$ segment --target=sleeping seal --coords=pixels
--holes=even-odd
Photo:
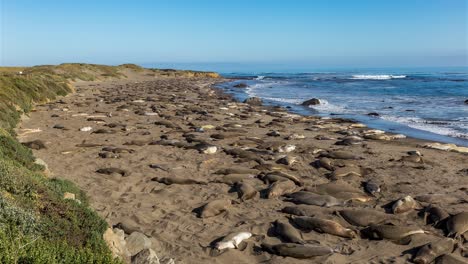
[[[351,229],[343,227],[342,225],[334,221],[326,219],[315,217],[301,216],[291,217],[294,224],[303,229],[308,230],[314,230],[321,233],[326,233],[346,238],[353,238],[357,237],[356,232]]]
[[[206,182],[197,180],[184,178],[173,176],[169,177],[155,177],[150,180],[153,181],[154,181],[168,185],[177,184],[183,185],[200,184],[207,184]]]
[[[426,232],[418,227],[404,226],[397,226],[384,224],[380,225],[372,224],[367,228],[362,230],[363,234],[372,239],[382,239],[395,240],[399,240],[411,235],[416,234],[422,234]]]
[[[447,238],[443,238],[436,241],[427,244],[420,248],[416,254],[415,258],[413,259],[414,263],[421,264],[427,264],[431,263],[438,257],[442,255],[451,253],[454,247],[455,243],[454,239]]]
[[[293,243],[304,244],[304,242],[301,235],[299,231],[286,221],[277,220],[273,223],[274,227],[274,231],[276,235],[280,237],[283,241],[290,243]]]
[[[284,243],[273,245],[265,243],[262,243],[261,246],[264,250],[272,254],[275,254],[280,256],[297,258],[300,259],[312,258],[313,257],[329,255],[334,253],[334,250],[332,248],[324,246],[307,244],[303,245],[294,243]]]
[[[219,200],[214,200],[207,203],[203,206],[200,209],[198,216],[201,218],[211,217],[216,216],[224,212],[226,212],[231,205],[232,201],[228,199],[217,199]]]
[[[385,214],[384,212],[380,212],[372,209],[359,208],[357,209],[344,209],[337,212],[337,214],[347,221],[349,223],[355,226],[360,226],[364,227],[368,226],[372,224],[379,224],[389,219],[389,215]]]
[[[129,172],[125,170],[113,167],[108,167],[110,168],[105,168],[99,169],[96,171],[97,173],[109,175],[114,174],[114,173],[119,174],[124,177],[129,176],[130,172]]]
[[[277,181],[271,184],[267,190],[266,191],[266,196],[268,199],[281,196],[285,194],[293,192],[296,189],[296,185],[291,181],[287,180],[285,181]]]
[[[243,182],[237,182],[235,187],[238,194],[239,199],[241,199],[241,201],[245,201],[246,200],[255,198],[258,194],[258,192],[254,187],[247,183]]]
[[[451,236],[457,238],[464,234],[464,233],[468,231],[468,212],[462,212],[457,214],[450,217],[447,222],[447,226],[448,236]]]
[[[334,197],[329,195],[322,195],[309,192],[301,191],[286,195],[289,199],[291,201],[298,204],[302,204],[315,205],[324,207],[328,207],[341,205],[345,204]]]

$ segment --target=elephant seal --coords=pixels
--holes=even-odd
[[[405,213],[417,208],[418,206],[417,202],[410,196],[406,196],[406,197],[400,199],[395,202],[394,203],[392,206],[392,211],[394,214],[398,214]]]
[[[108,167],[110,168],[105,168],[99,169],[96,171],[97,173],[109,175],[114,174],[114,173],[119,174],[124,177],[129,176],[130,172],[129,172],[126,170],[121,169],[113,167]]]
[[[198,216],[201,218],[213,217],[218,215],[224,212],[226,212],[231,205],[232,201],[228,199],[217,199],[219,200],[214,200],[207,203],[201,207]]]
[[[285,181],[277,181],[271,184],[267,190],[266,191],[266,197],[269,199],[276,197],[282,196],[282,195],[293,192],[296,188],[296,186],[294,182],[287,180]]]
[[[236,190],[238,194],[239,199],[242,201],[248,200],[257,197],[258,193],[258,192],[254,187],[247,183],[243,182],[237,182],[235,186]]]
[[[468,212],[462,212],[457,214],[450,217],[447,222],[447,226],[448,236],[454,237],[457,238],[464,234],[464,233],[468,231]]]
[[[304,242],[301,235],[299,231],[286,221],[277,220],[273,223],[274,229],[274,233],[278,236],[284,241],[289,243],[293,243],[304,244]]]
[[[354,200],[362,202],[367,202],[373,198],[364,193],[360,190],[354,187],[343,181],[337,180],[339,181],[335,181],[327,183],[309,187],[304,188],[304,191],[307,191],[319,194],[325,195],[329,195],[339,199],[346,200],[344,201]]]
[[[436,241],[427,244],[420,248],[414,257],[413,262],[417,264],[427,264],[431,263],[438,257],[442,255],[451,253],[454,247],[455,243],[454,239],[447,238],[443,238]]]
[[[353,238],[357,237],[357,233],[353,230],[348,228],[343,227],[342,225],[334,221],[326,219],[315,217],[301,216],[297,216],[291,218],[294,224],[303,229],[308,230],[314,230],[321,233],[326,233],[346,238]]]
[[[383,212],[381,212],[371,209],[360,208],[358,209],[344,209],[337,211],[337,214],[347,221],[349,223],[355,226],[359,226],[364,227],[370,226],[372,224],[379,224],[389,219],[389,215]]]
[[[326,157],[321,157],[317,162],[318,166],[319,166],[326,169],[330,171],[332,171],[334,170],[333,161]]]
[[[435,226],[437,226],[444,221],[446,221],[450,216],[445,210],[439,207],[431,205],[430,205],[426,207],[425,207],[423,212],[425,224],[431,224]]]
[[[304,204],[320,206],[324,207],[328,207],[340,205],[341,205],[345,204],[334,197],[329,195],[322,195],[309,192],[301,191],[290,194],[287,194],[286,197],[288,197],[290,201],[291,201],[298,204]]]
[[[311,205],[300,204],[300,205],[291,206],[287,206],[282,209],[281,212],[288,214],[300,216],[314,216],[318,214],[320,214],[327,210],[325,208],[325,210],[321,208],[317,208],[317,206]]]
[[[124,145],[128,145],[132,146],[130,145],[139,146],[143,146],[149,143],[152,140],[132,140],[123,144]]]
[[[326,153],[322,154],[322,156],[334,159],[353,160],[361,159],[361,158],[351,153],[346,151],[337,150],[335,151],[330,151]]]
[[[214,174],[221,174],[225,175],[232,174],[258,174],[259,171],[254,169],[242,168],[224,168],[216,171]]]
[[[168,185],[177,184],[183,185],[202,184],[207,184],[206,182],[197,180],[184,178],[173,176],[169,177],[155,177],[150,180],[153,181],[154,181]]]
[[[270,253],[285,257],[291,257],[301,259],[311,258],[313,257],[329,255],[334,253],[333,249],[329,247],[319,245],[315,245],[305,244],[304,245],[293,243],[284,243],[273,245],[265,243],[261,243],[261,248]]]
[[[215,249],[220,250],[227,249],[231,249],[238,248],[241,242],[252,237],[252,233],[248,232],[235,232],[226,236],[220,241],[215,244]]]
[[[114,147],[110,146],[112,147],[106,147],[102,148],[102,151],[110,152],[115,153],[134,153],[135,151],[135,150],[127,148]]]
[[[34,140],[32,141],[20,143],[23,145],[31,149],[32,149],[36,150],[45,149],[46,147],[43,141],[41,140]]]
[[[254,176],[253,175],[245,174],[227,174],[229,175],[224,175],[221,177],[211,182],[218,183],[223,183],[228,185],[232,185],[242,181],[246,179],[254,178]]]
[[[367,228],[363,230],[362,229],[362,233],[369,238],[374,239],[382,239],[395,240],[399,240],[411,235],[416,234],[422,234],[426,232],[418,227],[406,226],[398,226],[386,224],[382,224],[378,225],[372,224]]]

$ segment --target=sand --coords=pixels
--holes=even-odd
[[[282,109],[265,108],[236,102],[211,87],[220,79],[168,78],[153,78],[142,75],[133,75],[126,79],[101,82],[75,82],[76,93],[38,107],[17,128],[20,141],[43,140],[47,149],[34,150],[34,155],[47,163],[51,176],[71,180],[88,193],[92,206],[111,226],[120,223],[131,226],[149,236],[159,257],[171,257],[178,263],[403,263],[411,261],[418,247],[445,235],[444,230],[426,224],[420,212],[429,202],[418,202],[418,207],[397,215],[391,212],[391,203],[406,196],[432,195],[424,199],[452,214],[468,210],[468,155],[418,147],[425,142],[413,139],[379,140],[367,139],[356,145],[334,145],[345,132],[355,131],[359,135],[364,128],[354,128],[350,121],[290,115]],[[221,183],[223,176],[214,172],[224,168],[253,168],[261,163],[273,164],[284,155],[296,158],[297,162],[290,165],[279,165],[282,172],[298,177],[304,186],[296,186],[295,191],[334,181],[331,171],[316,165],[316,160],[331,150],[345,150],[359,158],[355,160],[331,159],[335,169],[344,164],[360,173],[338,178],[360,191],[359,195],[368,198],[367,202],[353,201],[329,208],[309,205],[308,210],[317,216],[333,220],[358,232],[364,228],[352,225],[336,214],[342,208],[367,208],[387,214],[390,223],[406,226],[417,226],[432,233],[411,235],[410,240],[403,243],[386,239],[374,240],[364,237],[350,239],[314,231],[298,230],[305,241],[331,247],[337,252],[330,255],[305,259],[277,256],[261,249],[261,243],[277,244],[283,241],[271,228],[275,220],[288,221],[289,215],[281,212],[284,207],[295,205],[283,196],[266,199],[262,192],[270,186],[259,179],[257,175],[268,173],[272,168],[265,165],[256,172],[238,176],[262,193],[262,197],[241,201],[232,182]],[[216,252],[211,249],[213,242],[235,231],[247,231],[253,234],[242,248]],[[196,209],[215,199],[228,199],[234,201],[227,211],[213,217],[199,218]],[[166,185],[153,179],[173,176],[199,181],[207,184],[178,184]],[[101,158],[102,148],[110,146],[131,149],[131,153],[117,153],[118,158]],[[362,184],[371,179],[381,185],[381,192],[374,197],[366,194]],[[230,156],[223,150],[240,149],[255,149],[248,158]],[[399,160],[413,149],[422,153],[422,162],[405,161]],[[204,154],[202,149],[193,146],[196,142],[204,142],[217,147],[215,154]],[[127,174],[100,174],[96,170],[111,167],[126,170]],[[288,144],[297,147],[289,153],[278,153]],[[452,254],[460,259],[467,254],[459,249]],[[78,147],[82,142],[102,145],[93,147]],[[222,134],[225,139],[212,139],[212,134]],[[273,130],[281,136],[267,136]],[[325,140],[315,139],[319,135],[331,139]],[[91,131],[79,131],[85,127],[91,127]],[[61,124],[65,129],[52,128]]]

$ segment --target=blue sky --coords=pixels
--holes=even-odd
[[[267,65],[298,65],[316,67],[456,66],[466,66],[468,53],[468,13],[466,0],[319,0],[312,1],[288,0],[281,1],[206,0],[105,1],[1,0],[1,42],[0,65],[21,65],[54,64],[65,62],[84,62],[108,64],[133,63],[143,64],[164,63],[189,63],[193,65],[205,63],[229,63]]]

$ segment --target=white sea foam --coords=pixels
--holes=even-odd
[[[395,79],[399,79],[406,78],[406,75],[354,75],[350,78],[352,79],[361,80],[384,80]]]
[[[314,109],[320,112],[331,113],[340,114],[349,113],[349,111],[343,106],[332,104],[327,101],[328,100],[323,99],[319,99],[320,103],[321,104],[315,105],[310,105],[309,107]]]
[[[436,124],[422,118],[414,117],[399,117],[393,116],[383,115],[379,117],[385,120],[394,122],[407,125],[409,127],[425,131],[431,132],[436,134],[454,137],[463,138],[468,138],[468,134],[459,131],[448,126],[452,123],[448,122],[442,122],[447,125]]]
[[[264,76],[262,76],[260,75],[256,77],[255,80],[262,80],[266,77]]]

